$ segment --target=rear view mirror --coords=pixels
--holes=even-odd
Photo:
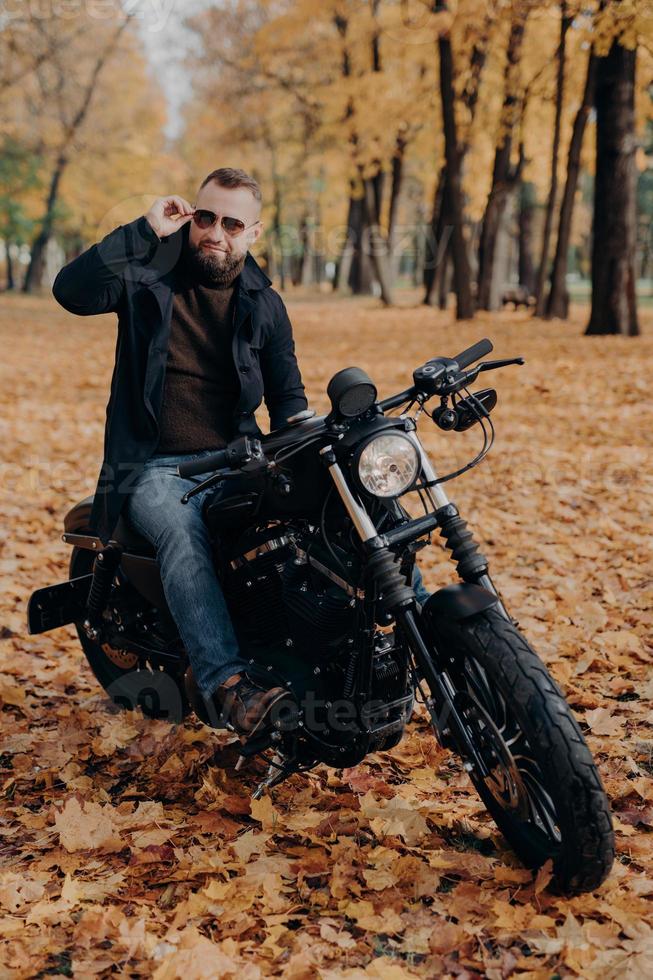
[[[455,426],[455,431],[464,431],[468,429],[479,420],[479,415],[483,417],[490,414],[497,403],[497,394],[496,390],[489,388],[474,393],[472,397],[467,397],[457,402],[455,408],[459,420]]]

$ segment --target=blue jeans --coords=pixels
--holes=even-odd
[[[216,574],[208,531],[202,516],[202,506],[207,493],[215,493],[215,488],[204,490],[182,505],[179,500],[184,493],[209,475],[210,471],[185,479],[176,474],[177,465],[182,461],[207,455],[216,450],[206,450],[198,453],[169,455],[155,454],[146,463],[125,503],[124,513],[128,523],[156,547],[164,594],[189,658],[197,686],[207,700],[230,675],[245,671],[248,665],[240,655],[239,647],[222,588]],[[424,602],[428,595],[416,565],[413,585],[419,602]],[[219,491],[225,497],[238,491],[238,480],[227,479]]]

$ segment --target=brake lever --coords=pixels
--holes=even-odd
[[[180,499],[181,504],[187,504],[191,498],[203,490],[217,483],[226,478],[238,476],[240,471],[218,471],[186,492]]]
[[[523,365],[525,362],[524,356],[511,359],[501,359],[483,362],[479,365],[478,370],[483,371],[491,370],[502,367],[514,364]]]
[[[502,359],[484,362],[474,367],[471,371],[457,376],[450,384],[444,385],[439,389],[438,393],[442,396],[447,396],[456,393],[469,384],[473,383],[480,372],[494,369],[513,364],[524,364],[526,360],[522,357],[510,359]]]
[[[250,475],[254,474],[259,470],[266,470],[272,465],[265,455],[261,454],[251,458],[235,470],[220,470],[215,473],[185,493],[181,499],[181,503],[185,504],[194,496],[203,490],[208,488],[225,479],[237,477],[243,475]]]

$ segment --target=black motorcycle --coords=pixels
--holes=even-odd
[[[374,383],[364,371],[352,366],[336,373],[327,387],[332,410],[323,417],[306,410],[260,440],[241,436],[223,450],[179,466],[180,476],[197,478],[183,500],[210,486],[202,510],[214,547],[215,561],[242,651],[255,678],[290,689],[298,709],[239,746],[241,759],[261,752],[269,768],[254,797],[294,773],[322,764],[337,768],[357,765],[370,753],[390,749],[400,741],[419,698],[440,744],[456,752],[489,813],[524,863],[536,868],[552,858],[555,886],[569,894],[596,888],[607,875],[614,859],[614,841],[607,799],[594,761],[563,694],[504,607],[468,525],[445,494],[442,484],[481,462],[495,438],[490,415],[498,400],[494,389],[468,390],[481,372],[523,362],[522,358],[477,362],[493,350],[485,339],[453,358],[436,357],[414,371],[411,387],[379,402]],[[165,602],[154,548],[121,519],[106,548],[88,526],[91,497],[66,514],[63,540],[72,545],[69,582],[34,592],[27,610],[31,634],[74,623],[93,672],[115,703],[129,709],[139,706],[146,716],[178,722],[191,710],[184,683],[188,659]],[[423,412],[441,429],[459,432],[476,425],[483,434],[483,447],[465,467],[440,478],[416,436],[416,420]],[[411,585],[416,554],[437,530],[456,565],[459,581],[438,590],[421,606]],[[419,496],[425,515],[412,518],[399,499],[411,491]],[[233,479],[240,481],[227,496],[220,489]],[[440,402],[430,413],[425,406],[434,397]]]

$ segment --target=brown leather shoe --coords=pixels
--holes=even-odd
[[[276,721],[282,723],[287,721],[286,715],[292,708],[294,701],[289,691],[279,686],[267,689],[255,682],[246,674],[232,676],[223,684],[219,686],[213,697],[213,701],[219,707],[221,717],[230,723],[238,734],[250,736],[271,726]]]
[[[224,727],[227,721],[237,733],[248,736],[263,729],[274,720],[281,719],[288,723],[288,713],[293,716],[292,707],[296,707],[294,700],[287,690],[279,686],[269,689],[264,688],[254,682],[245,674],[236,674],[226,680],[209,699],[205,699],[197,686],[191,667],[189,665],[184,678],[186,692],[190,703],[196,715],[207,725],[218,728]],[[276,718],[270,719],[270,713],[274,706]]]

